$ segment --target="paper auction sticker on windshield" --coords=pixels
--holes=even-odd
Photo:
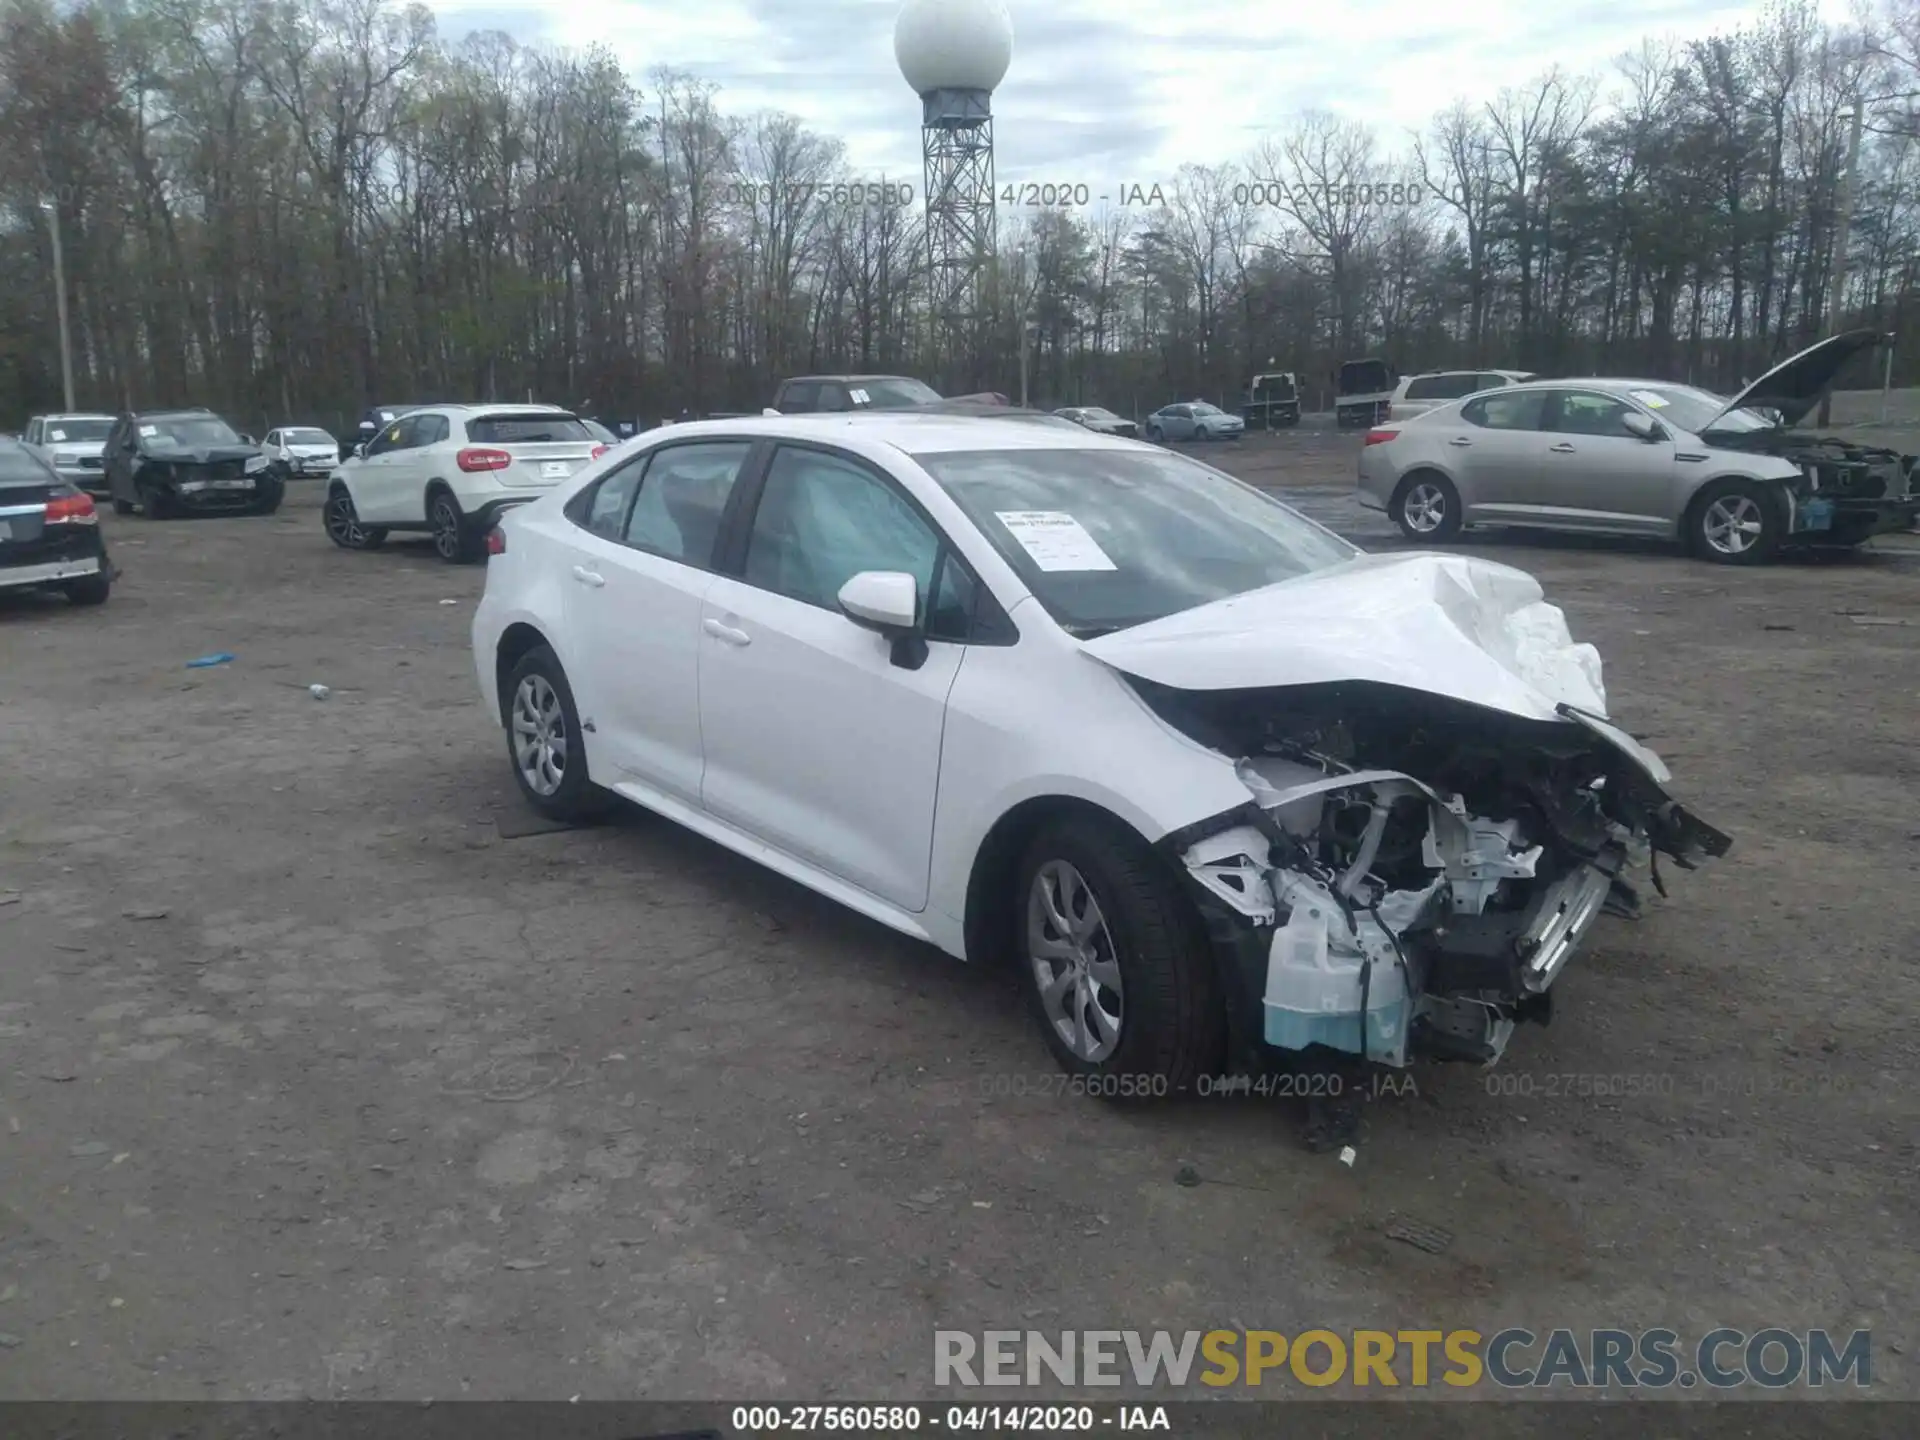
[[[1665,397],[1655,392],[1644,390],[1630,391],[1631,396],[1642,404],[1654,409],[1664,408],[1670,403]]]
[[[139,433],[142,437],[151,438],[158,435],[158,426],[149,424],[143,424],[139,426]]]
[[[1117,567],[1080,523],[1066,512],[1020,511],[1016,512],[996,512],[996,518],[1032,558],[1040,570],[1050,572],[1115,571]]]

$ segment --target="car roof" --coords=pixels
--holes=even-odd
[[[198,407],[184,406],[182,407],[165,407],[132,412],[133,418],[141,419],[214,415],[215,411],[203,406]]]
[[[782,383],[833,381],[842,382],[865,382],[883,380],[905,380],[914,381],[916,377],[890,373],[863,373],[859,374],[818,374],[787,377]]]
[[[844,433],[848,438],[887,445],[911,455],[984,450],[1047,449],[1141,449],[1141,443],[1097,434],[1070,423],[1034,423],[1056,418],[1044,412],[1013,411],[973,416],[950,411],[931,413],[907,409],[683,422],[654,432],[667,441],[713,437],[754,437],[819,441]]]
[[[64,420],[103,420],[112,421],[116,416],[95,412],[59,412],[30,417],[30,419],[38,419],[49,424]]]

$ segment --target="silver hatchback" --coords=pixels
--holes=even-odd
[[[1405,422],[1371,429],[1359,458],[1358,501],[1390,515],[1409,538],[1426,544],[1450,540],[1465,526],[1489,524],[1677,539],[1702,558],[1722,563],[1757,564],[1787,545],[1853,546],[1876,534],[1910,528],[1920,514],[1916,457],[1791,429],[1812,410],[1851,357],[1884,341],[1878,331],[1860,330],[1829,338],[1783,363],[1730,399],[1692,387],[1655,381],[1591,378],[1527,382],[1457,400]]]

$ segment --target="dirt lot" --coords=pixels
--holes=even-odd
[[[1417,1095],[1375,1102],[1354,1167],[1303,1150],[1294,1100],[1200,1101],[1138,1113],[1044,1092],[1053,1069],[1007,981],[941,959],[645,814],[597,830],[502,838],[523,813],[470,674],[466,626],[483,578],[407,545],[360,556],[334,551],[304,493],[276,518],[107,525],[124,578],[105,610],[0,602],[0,1398],[589,1397],[927,1397],[934,1327],[1476,1326],[1873,1327],[1875,1391],[1915,1395],[1915,953],[1920,953],[1919,536],[1840,561],[1727,571],[1645,545],[1490,539],[1473,550],[1532,569],[1606,658],[1612,707],[1671,761],[1686,799],[1737,839],[1717,870],[1677,875],[1639,923],[1614,921],[1562,982],[1554,1025],[1522,1032],[1502,1070],[1420,1069]],[[1354,439],[1312,429],[1213,453],[1369,544],[1392,542],[1348,501]],[[1395,1213],[1454,1233],[1439,1256],[1385,1238]],[[186,660],[224,649],[233,664],[189,671]]]

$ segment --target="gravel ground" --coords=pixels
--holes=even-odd
[[[1303,1150],[1298,1102],[1247,1097],[1128,1111],[1053,1092],[1051,1062],[1006,979],[949,962],[643,813],[592,830],[505,837],[525,815],[472,679],[466,627],[484,572],[444,567],[417,545],[352,556],[327,545],[310,492],[275,517],[163,523],[106,518],[122,581],[102,611],[27,598],[0,604],[0,1398],[926,1397],[935,1328],[1473,1326],[1872,1327],[1876,1392],[1914,1396],[1915,954],[1920,952],[1920,762],[1913,747],[1920,538],[1838,560],[1729,571],[1646,544],[1490,538],[1467,548],[1532,570],[1605,657],[1613,709],[1668,757],[1685,798],[1737,840],[1713,870],[1675,874],[1639,923],[1612,920],[1560,984],[1555,1023],[1521,1032],[1499,1072],[1421,1068],[1416,1093],[1374,1102],[1354,1167]],[[1372,547],[1392,537],[1349,499],[1355,439],[1312,428],[1208,453]],[[1395,1214],[1452,1232],[1437,1256],[1385,1237]],[[186,660],[224,649],[232,664],[189,671]]]

